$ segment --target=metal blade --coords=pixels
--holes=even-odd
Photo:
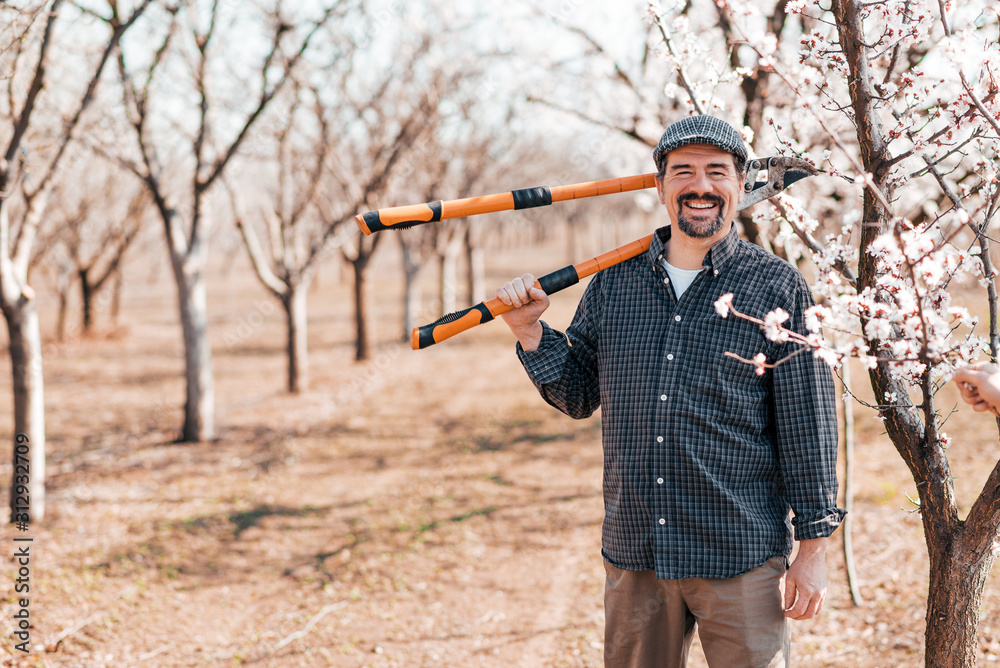
[[[785,188],[802,179],[817,173],[816,168],[802,159],[778,156],[760,160],[753,160],[748,166],[746,183],[744,188],[745,193],[737,210],[741,210],[777,195]],[[767,171],[767,181],[757,181],[757,175],[762,169]]]

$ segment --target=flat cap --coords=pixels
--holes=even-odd
[[[748,155],[747,149],[739,133],[729,124],[717,118],[705,115],[687,117],[670,125],[665,131],[653,152],[653,158],[658,170],[662,171],[664,161],[667,154],[677,148],[691,144],[706,144],[713,145],[739,158],[740,162],[746,162]]]

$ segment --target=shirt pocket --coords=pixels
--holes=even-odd
[[[762,430],[769,419],[770,412],[769,405],[771,370],[766,368],[758,374],[758,366],[752,363],[757,356],[763,354],[767,363],[773,363],[776,345],[767,339],[755,323],[731,317],[724,319],[713,313],[713,317],[707,317],[696,322],[692,328],[689,346],[692,355],[698,356],[698,362],[692,365],[692,377],[688,379],[696,401],[701,401],[707,416],[722,423],[745,427],[755,432]]]

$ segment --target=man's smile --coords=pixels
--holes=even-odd
[[[723,202],[721,198],[713,195],[695,195],[690,193],[678,197],[678,205],[681,210],[686,208],[699,213],[708,212],[717,208],[721,208]]]

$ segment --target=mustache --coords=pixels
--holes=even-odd
[[[705,201],[717,204],[721,208],[724,203],[721,197],[712,194],[698,195],[691,193],[687,193],[682,195],[678,196],[677,201],[678,205],[682,205],[687,202],[695,200]]]

